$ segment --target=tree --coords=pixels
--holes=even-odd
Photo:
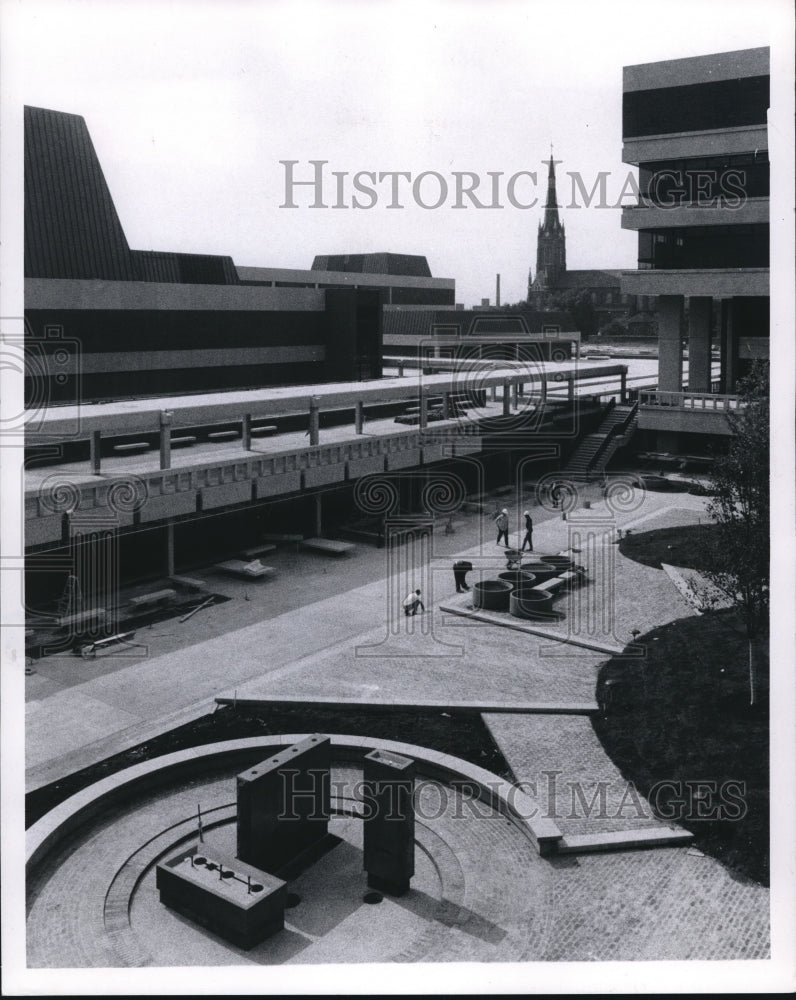
[[[585,291],[574,290],[558,296],[554,299],[554,307],[569,312],[572,316],[584,339],[595,335],[598,327],[598,318],[589,293]]]
[[[725,452],[716,457],[711,475],[713,497],[707,507],[707,513],[718,527],[705,554],[709,568],[705,574],[718,590],[730,599],[745,626],[749,649],[750,704],[756,704],[758,644],[761,636],[767,632],[769,605],[769,391],[767,363],[756,362],[747,378],[739,382],[739,407],[726,415],[733,435]]]

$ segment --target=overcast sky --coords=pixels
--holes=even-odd
[[[545,191],[545,160],[553,142],[562,204],[571,202],[570,171],[578,171],[590,188],[599,171],[611,171],[607,192],[615,203],[630,168],[621,163],[621,94],[623,65],[771,44],[790,28],[790,4],[784,0],[705,0],[617,3],[533,0],[291,3],[269,0],[154,2],[5,2],[4,29],[11,29],[14,59],[5,61],[4,99],[80,114],[85,117],[128,239],[132,248],[230,254],[237,264],[307,268],[317,253],[385,251],[426,254],[434,275],[457,279],[457,299],[470,305],[494,294],[496,272],[502,275],[503,302],[524,298]],[[635,235],[621,230],[619,209],[563,208],[569,268],[634,267]],[[372,209],[353,209],[351,175],[344,179],[342,208],[334,209],[337,188],[330,171],[438,172],[451,187],[441,207],[426,210],[414,203],[410,185],[400,180],[400,209],[391,208],[390,180],[375,185],[378,200]],[[325,208],[310,208],[311,189],[296,188],[295,209],[285,208],[285,170],[279,160],[297,160],[296,179],[311,178],[310,160],[326,160]],[[483,178],[477,196],[490,205],[489,171],[500,172],[499,208],[456,208],[453,171],[473,171]],[[536,189],[527,176],[517,181],[515,200],[540,198],[536,208],[520,209],[509,203],[505,184],[512,173],[539,171]],[[439,183],[430,176],[418,190],[429,205],[439,197]]]

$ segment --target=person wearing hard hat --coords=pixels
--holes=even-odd
[[[497,545],[501,545],[501,538],[505,539],[505,547],[509,546],[508,531],[509,521],[508,510],[504,508],[494,519],[498,530],[497,541]]]
[[[533,552],[533,523],[529,510],[524,511],[525,527],[525,536],[520,551],[524,551],[527,542],[529,551]]]
[[[404,611],[406,616],[412,616],[417,613],[418,607],[423,609],[425,612],[425,608],[421,600],[421,590],[419,589],[411,593],[404,599],[403,604]]]

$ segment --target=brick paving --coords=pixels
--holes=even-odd
[[[329,827],[343,842],[288,885],[303,901],[286,915],[286,931],[246,953],[161,907],[154,884],[154,858],[173,852],[191,824],[198,800],[206,812],[217,806],[229,821],[206,831],[206,841],[234,854],[234,777],[230,775],[188,782],[131,802],[89,830],[83,829],[45,863],[29,886],[28,965],[33,968],[168,965],[245,965],[385,961],[402,962],[765,958],[768,954],[768,891],[736,880],[712,859],[678,848],[542,859],[512,824],[480,802],[472,808],[448,788],[429,781],[419,796],[415,878],[409,895],[370,907],[362,902],[365,885],[361,855],[361,823],[341,815]],[[355,768],[333,767],[336,806],[351,800],[350,784],[360,775]],[[143,847],[150,855],[142,868],[137,857]]]
[[[154,628],[146,658],[70,663],[62,675],[56,657],[40,665],[40,674],[30,678],[27,728],[29,781],[78,769],[156,730],[159,717],[167,730],[176,714],[210,710],[214,696],[266,697],[270,694],[409,700],[591,701],[603,655],[430,611],[425,617],[397,620],[389,631],[383,552],[358,549],[352,561],[286,554],[278,588],[213,579],[213,589],[228,588],[232,600],[191,620],[184,631],[167,621]],[[590,960],[764,957],[768,952],[768,890],[735,880],[714,860],[677,847],[543,860],[507,821],[495,815],[486,820],[429,822],[417,854],[435,861],[418,869],[423,894],[413,907],[352,907],[324,936],[294,928],[279,954],[284,962],[372,960],[374,953],[363,936],[378,911],[392,914],[383,921],[403,934],[404,946],[389,953],[393,961]],[[46,872],[31,882],[30,964],[45,966],[108,966],[121,960],[90,900],[106,892],[120,868],[148,835],[156,836],[172,817],[192,814],[198,793],[209,802],[221,789],[211,782],[186,786],[171,796],[159,792],[86,831],[48,859]],[[605,782],[609,813],[621,799],[623,784],[584,717],[490,716],[486,720],[518,780],[535,780],[541,771],[560,770],[559,782],[581,782],[588,801],[597,782]],[[613,546],[615,611],[609,623],[617,644],[629,642],[632,627],[642,631],[693,612],[663,572],[626,560]],[[453,594],[451,555],[487,557],[503,568],[488,519],[470,514],[457,534],[433,541],[440,563],[431,580],[435,606]],[[703,499],[682,494],[649,494],[640,508],[616,515],[615,525],[640,530],[694,523],[704,509]],[[573,521],[535,512],[535,545],[538,552],[558,552],[572,544]],[[147,890],[148,873],[130,911],[139,922],[127,958],[152,953],[152,934],[141,931],[157,908]],[[558,821],[566,833],[630,828],[635,821],[627,808],[621,818],[604,822],[578,815]],[[359,849],[350,823],[345,827],[346,853]],[[220,964],[249,962],[244,953],[226,953]],[[603,516],[605,505],[595,502],[580,518]],[[446,895],[434,886],[442,871]],[[202,948],[187,964],[204,962]]]

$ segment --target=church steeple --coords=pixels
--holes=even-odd
[[[556,189],[555,167],[555,163],[551,150],[551,154],[548,167],[548,183],[547,198],[545,206],[544,224],[540,228],[546,232],[554,232],[562,228],[559,218]]]
[[[559,219],[556,188],[555,165],[551,146],[551,153],[548,165],[548,187],[543,222],[539,223],[537,240],[536,280],[529,283],[529,300],[532,291],[537,293],[553,289],[560,277],[566,270],[565,228]]]

